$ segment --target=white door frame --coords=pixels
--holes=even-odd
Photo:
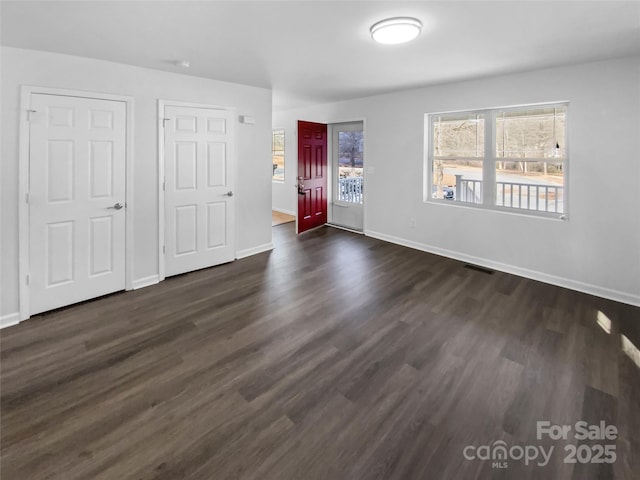
[[[158,234],[158,263],[159,281],[163,281],[166,277],[165,258],[165,164],[164,131],[165,107],[170,106],[187,107],[220,110],[224,110],[231,113],[234,122],[237,122],[237,112],[235,107],[187,102],[158,99],[158,190],[158,223],[159,227]],[[234,184],[231,189],[236,192],[238,166],[237,161],[238,156],[237,151],[237,127],[232,138],[236,148],[233,149],[234,155],[232,159],[234,167]],[[237,255],[237,240],[234,246],[234,259]],[[234,204],[234,209],[232,213],[235,217],[235,201]],[[237,239],[237,221],[236,224],[236,234],[235,238]]]
[[[18,230],[19,266],[19,287],[20,321],[28,319],[30,315],[30,289],[28,281],[28,277],[30,270],[30,254],[29,250],[30,236],[28,195],[29,191],[29,169],[30,159],[29,154],[30,132],[29,114],[31,94],[41,94],[125,102],[126,106],[126,118],[125,165],[126,175],[125,200],[127,208],[125,210],[125,289],[130,291],[133,287],[133,219],[132,211],[133,201],[133,113],[134,101],[133,97],[75,90],[22,85],[21,90],[19,129],[19,165],[18,206],[19,226]]]
[[[367,144],[366,121],[366,117],[353,117],[345,119],[332,119],[329,121],[323,122],[328,124],[328,137],[330,137],[328,143],[328,171],[332,179],[333,177],[333,129],[336,124],[361,122],[363,127],[363,147],[365,154],[365,162],[366,160]],[[367,228],[366,217],[367,219],[366,208],[366,200],[363,204],[363,228],[362,232],[352,231],[356,233],[364,234]],[[363,181],[366,186],[367,184],[367,166],[365,165],[363,169]],[[331,185],[328,189],[328,194],[329,198],[333,199],[333,180],[330,181]],[[328,215],[328,221],[329,225],[338,228],[343,228],[330,223],[332,215],[332,208],[331,210],[331,216]]]

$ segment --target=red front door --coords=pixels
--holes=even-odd
[[[327,124],[322,124],[302,121],[298,121],[298,208],[297,225],[299,234],[312,228],[323,225],[327,222]]]

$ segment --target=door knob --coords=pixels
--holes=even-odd
[[[107,207],[107,209],[112,209],[119,210],[125,207],[122,204],[118,203],[117,203],[110,207]]]
[[[222,195],[225,196],[231,197],[235,194],[231,191],[229,191],[226,193]]]

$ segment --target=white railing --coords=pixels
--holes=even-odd
[[[456,175],[456,195],[455,199],[463,202],[480,204],[482,201],[482,181],[478,180],[463,179],[461,175]]]
[[[497,190],[496,205],[514,208],[518,208],[548,212],[563,212],[562,202],[563,186],[518,183],[516,182],[497,182]]]
[[[338,199],[345,202],[356,203],[363,203],[363,177],[341,177],[338,181]]]
[[[505,207],[526,209],[547,212],[563,213],[563,186],[497,181],[496,205]],[[461,175],[455,175],[456,179],[455,200],[462,202],[480,204],[482,203],[482,180],[463,179]]]

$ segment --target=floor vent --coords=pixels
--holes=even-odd
[[[487,274],[495,274],[494,270],[471,264],[465,264],[465,268],[481,272]]]

